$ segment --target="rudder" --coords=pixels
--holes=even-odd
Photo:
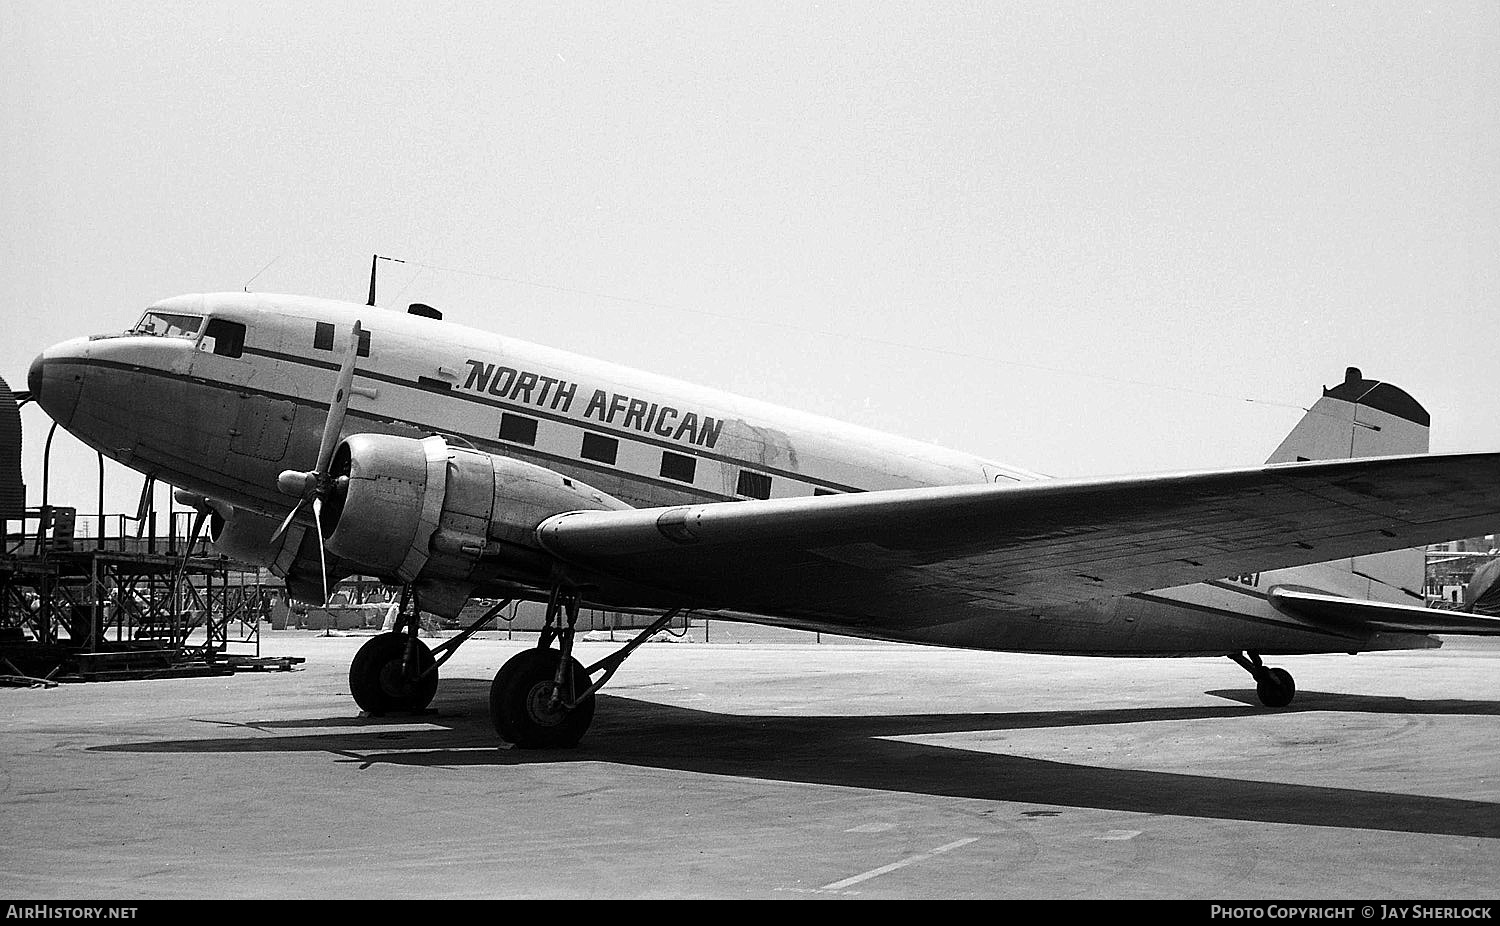
[[[1430,417],[1426,410],[1405,391],[1388,383],[1365,379],[1358,368],[1349,367],[1344,382],[1332,388],[1324,388],[1323,394],[1270,457],[1268,463],[1342,459],[1424,453],[1429,449]]]

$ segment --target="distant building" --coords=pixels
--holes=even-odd
[[[1429,604],[1453,608],[1463,608],[1474,604],[1466,599],[1467,587],[1477,571],[1500,558],[1500,531],[1493,533],[1427,546],[1426,551],[1426,594]]]
[[[1471,538],[1430,545],[1427,549],[1429,555],[1448,553],[1490,553],[1500,547],[1500,533],[1493,533]]]

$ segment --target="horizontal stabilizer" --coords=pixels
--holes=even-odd
[[[1380,632],[1479,635],[1500,635],[1500,618],[1400,604],[1376,602],[1288,589],[1273,589],[1270,594],[1272,604],[1285,612],[1312,622],[1342,629],[1364,628]]]

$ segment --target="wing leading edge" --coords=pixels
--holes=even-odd
[[[975,616],[976,610],[1014,610],[1115,597],[1255,571],[1265,571],[1421,545],[1484,532],[1500,519],[1500,453],[1411,456],[1272,465],[1238,470],[998,485],[969,485],[817,497],[558,515],[540,524],[536,534],[545,548],[587,575],[665,593],[697,607],[808,617],[853,627],[901,611],[913,620],[937,622]]]

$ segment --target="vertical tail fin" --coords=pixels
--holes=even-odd
[[[1344,382],[1326,389],[1266,462],[1275,463],[1426,453],[1429,448],[1430,414],[1404,390],[1387,383],[1365,379],[1357,368],[1349,367]],[[1417,549],[1354,558],[1338,562],[1335,566],[1369,582],[1365,598],[1393,600],[1421,600],[1425,582],[1425,552]]]
[[[1406,392],[1388,383],[1364,379],[1359,369],[1351,367],[1346,372],[1346,379],[1336,387],[1324,389],[1323,394],[1267,461],[1273,463],[1425,453],[1429,448],[1430,417],[1426,410]]]

